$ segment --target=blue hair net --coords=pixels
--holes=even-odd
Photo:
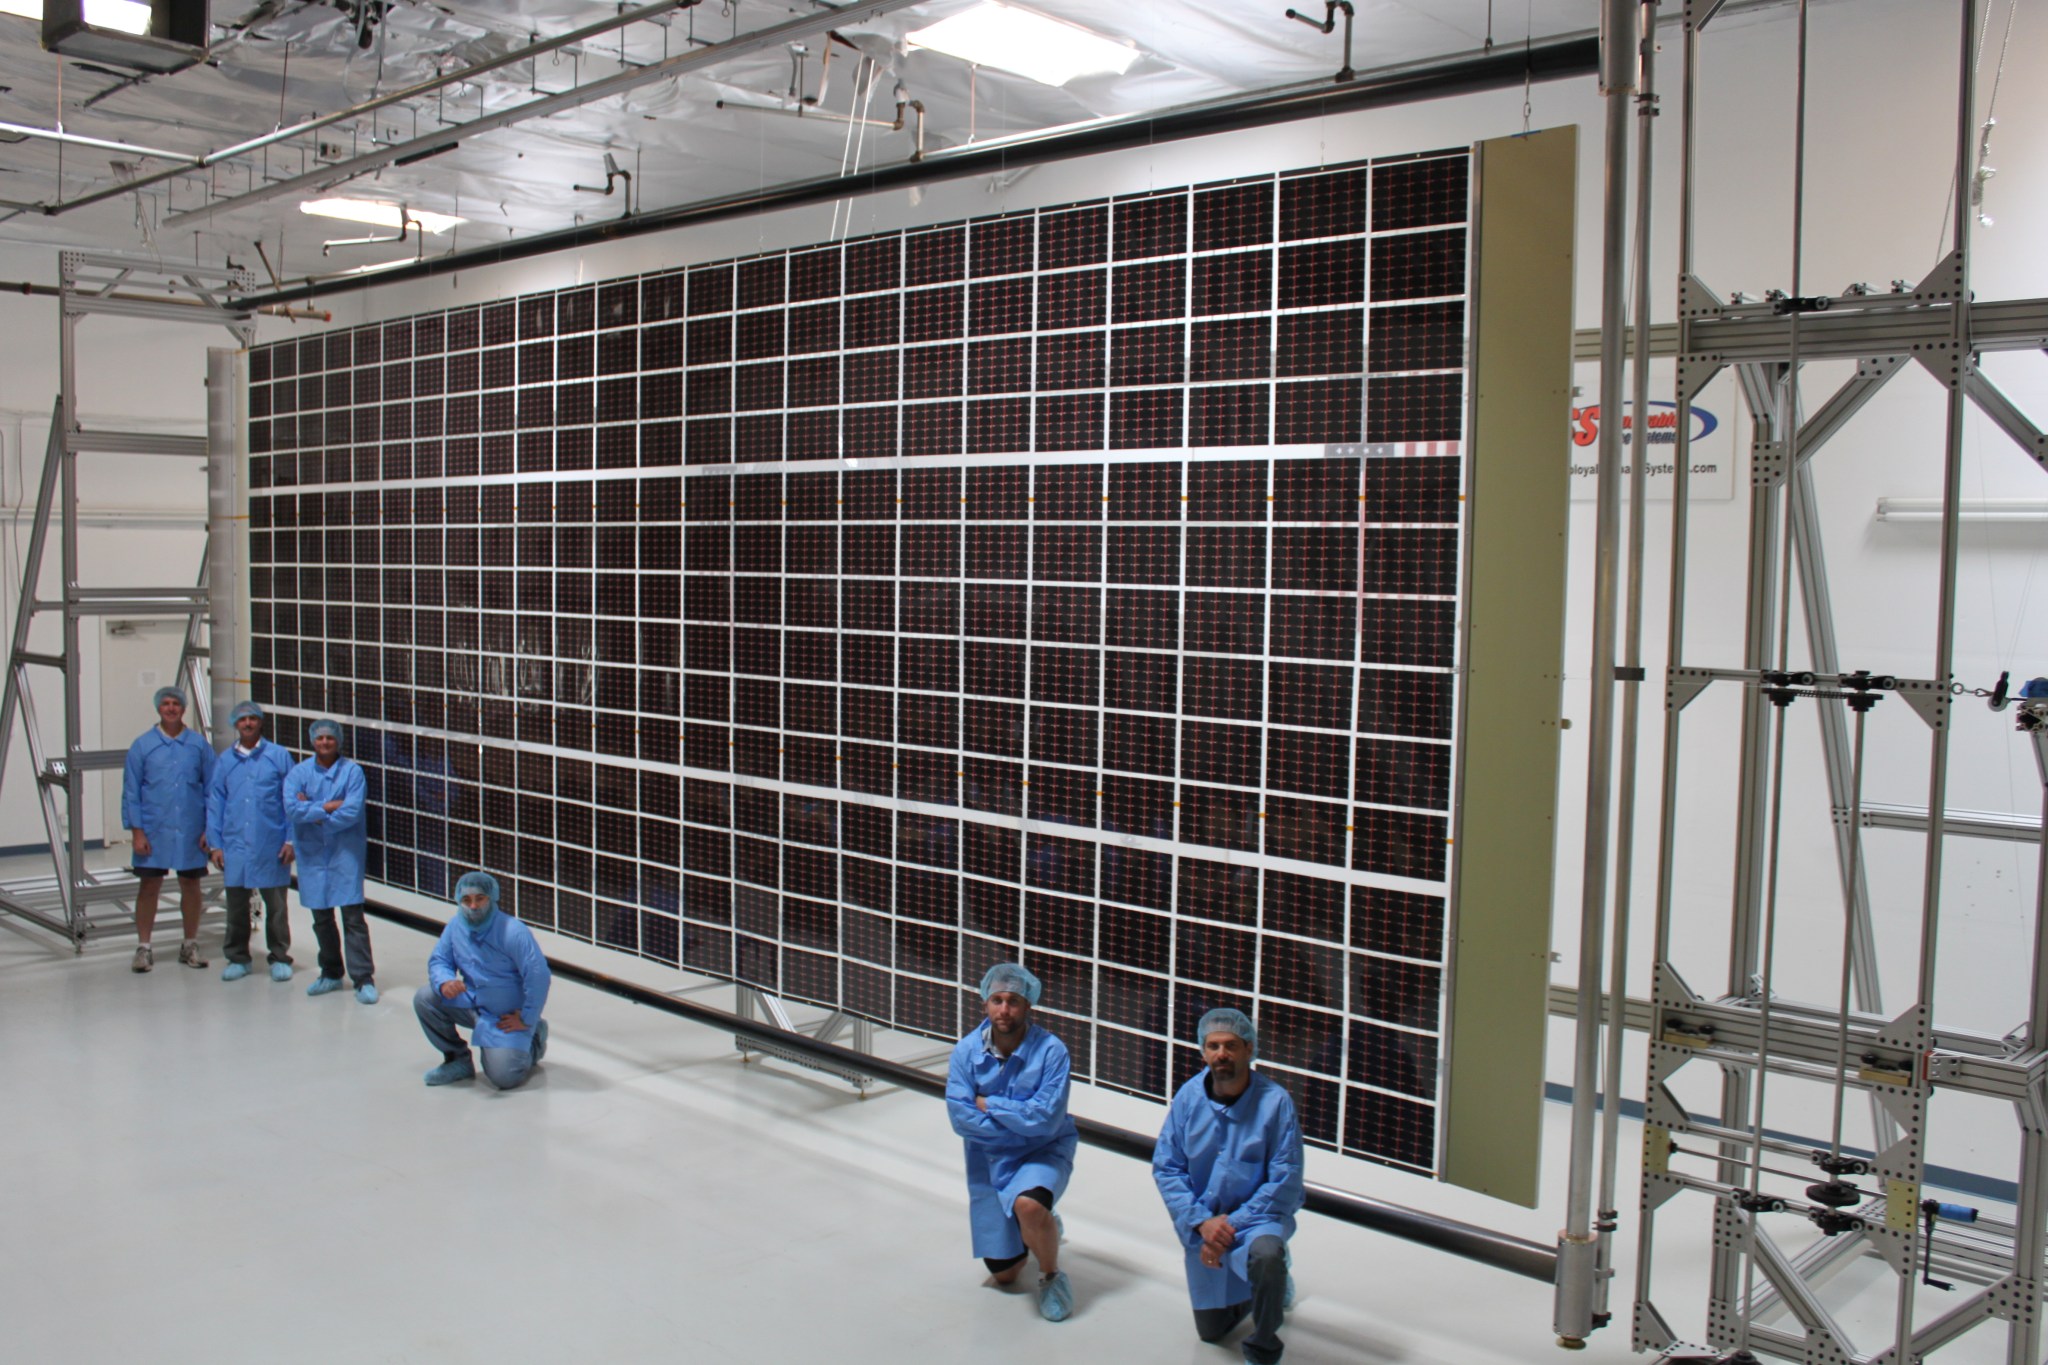
[[[184,690],[178,687],[169,685],[158,688],[154,695],[152,705],[159,708],[166,699],[176,700],[182,708],[189,706],[189,700]]]
[[[454,892],[454,899],[460,901],[472,892],[483,892],[495,907],[500,895],[499,884],[492,874],[479,870],[465,873],[457,882]]]
[[[309,740],[318,738],[324,734],[334,737],[338,742],[341,738],[341,728],[337,721],[329,719],[321,719],[312,723],[307,732]]]
[[[1034,1007],[1038,1004],[1043,989],[1040,980],[1027,969],[1015,962],[1001,962],[989,967],[981,982],[980,991],[985,1000],[997,993],[1006,991],[1021,995]]]
[[[251,700],[246,700],[237,704],[233,709],[230,715],[230,723],[237,723],[243,719],[248,718],[263,719],[265,714],[260,706]]]
[[[1243,1040],[1254,1057],[1257,1053],[1257,1030],[1252,1020],[1241,1011],[1228,1007],[1219,1007],[1210,1010],[1201,1017],[1196,1034],[1196,1042],[1201,1045],[1214,1032],[1229,1032]]]

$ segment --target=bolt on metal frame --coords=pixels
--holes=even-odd
[[[209,482],[218,482],[234,451],[231,351],[217,349],[209,354],[209,431],[206,437],[83,428],[79,416],[79,323],[96,315],[224,326],[245,349],[254,338],[253,315],[226,298],[253,288],[254,278],[244,269],[165,264],[154,258],[69,250],[60,254],[59,385],[0,701],[0,774],[19,718],[44,821],[55,877],[0,882],[0,909],[68,938],[79,952],[94,929],[93,906],[117,905],[130,918],[135,880],[127,871],[88,870],[85,865],[85,774],[122,769],[127,750],[85,748],[81,627],[87,619],[112,616],[182,617],[187,622],[176,677],[196,702],[194,714],[205,733],[201,631],[207,621],[232,621],[231,609],[208,588],[209,563],[203,555],[196,586],[86,587],[81,580],[79,456],[93,452],[209,458]],[[48,752],[36,704],[34,679],[49,671],[61,675],[63,743],[58,753]],[[30,648],[34,621],[45,614],[59,617],[62,641],[56,654]],[[54,599],[41,595],[52,523],[58,534],[60,591]]]
[[[2027,1025],[2006,1039],[1939,1027],[1933,993],[1942,855],[1947,837],[2043,839],[2039,824],[1949,811],[1946,801],[1955,636],[1964,411],[1973,403],[2038,463],[2048,451],[2041,429],[1976,370],[1980,352],[2048,347],[2048,300],[1974,301],[1970,287],[1977,0],[1959,0],[1955,205],[1949,253],[1918,286],[1803,299],[1798,281],[1801,225],[1795,208],[1793,289],[1763,304],[1723,302],[1693,274],[1699,44],[1721,4],[1695,0],[1685,6],[1677,398],[1669,652],[1634,1347],[1673,1359],[1739,1360],[1743,1353],[1809,1362],[1916,1362],[1989,1320],[2007,1322],[2007,1365],[2041,1365],[2041,1299],[2048,1226],[2048,863],[2038,886]],[[1892,679],[1840,671],[1810,460],[1880,388],[1915,361],[1945,390],[1942,538],[1931,679]],[[1742,690],[1737,838],[1726,983],[1720,994],[1701,994],[1674,964],[1672,938],[1681,728],[1687,706],[1710,686]],[[1732,370],[1753,417],[1745,637],[1740,666],[1710,667],[1688,661],[1684,631],[1691,400],[1722,370]],[[1841,999],[1819,1005],[1772,991],[1784,729],[1797,710],[1816,713],[1843,892]],[[2014,1220],[1936,1225],[1923,1191],[1926,1115],[1938,1087],[2011,1102],[2021,1135]],[[1913,1002],[1883,1007],[1861,849],[1867,826],[1925,833]],[[1713,1202],[1705,1344],[1679,1340],[1653,1297],[1659,1212],[1683,1194]],[[1921,810],[1862,802],[1863,715],[1878,698],[1903,703],[1928,728],[1929,797]],[[1833,1147],[1822,1153],[1776,1135],[1765,1116],[1769,1080],[1790,1077],[1836,1089]],[[1892,1293],[1890,1341],[1854,1341],[1821,1290],[1828,1279],[1866,1256],[1890,1269],[1862,1294]],[[1858,370],[1809,417],[1801,408],[1801,366],[1818,359],[1855,360]],[[1687,1064],[1720,1069],[1719,1112],[1686,1107],[1670,1084]],[[1875,1152],[1867,1155],[1841,1147],[1841,1104],[1854,1091],[1872,1105]],[[1828,1235],[1795,1255],[1784,1248],[1770,1219],[1811,1215]],[[1964,1283],[1944,1312],[1916,1315],[1917,1289],[1938,1271]],[[2019,717],[2048,787],[2048,707],[2027,704]],[[1794,672],[1786,645],[1795,569],[1809,665]],[[1780,1186],[1797,1163],[1813,1163],[1806,1199],[1763,1189],[1766,1169]],[[1803,161],[1805,6],[1800,7],[1799,162]],[[1592,980],[1581,975],[1581,1017],[1588,1016]]]

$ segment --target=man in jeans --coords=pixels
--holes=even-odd
[[[1237,1009],[1217,1008],[1205,1013],[1197,1028],[1205,1068],[1182,1086],[1173,1099],[1152,1160],[1155,1181],[1185,1251],[1185,1268],[1198,1336],[1205,1342],[1219,1342],[1249,1315],[1254,1327],[1242,1344],[1243,1359],[1256,1365],[1274,1365],[1284,1350],[1278,1333],[1290,1296],[1286,1243],[1304,1201],[1303,1140],[1290,1096],[1280,1085],[1253,1071],[1257,1032],[1251,1020]]]
[[[252,700],[237,704],[231,717],[238,740],[219,755],[213,767],[206,798],[206,838],[212,865],[224,872],[227,910],[224,981],[235,981],[251,973],[251,891],[261,892],[264,910],[269,975],[279,983],[292,977],[287,891],[294,852],[283,800],[284,781],[292,765],[288,752],[263,737],[264,713]]]
[[[300,900],[311,912],[319,950],[320,977],[308,987],[307,996],[317,996],[343,989],[345,965],[359,1002],[374,1005],[378,997],[364,906],[364,868],[367,846],[364,812],[367,783],[360,765],[342,755],[339,723],[323,718],[308,728],[314,754],[292,769],[285,783],[285,806],[294,829],[298,858]]]
[[[470,1027],[486,1079],[501,1091],[524,1085],[545,1054],[549,1025],[542,1016],[551,983],[551,969],[527,925],[498,909],[499,885],[489,873],[472,870],[459,879],[454,892],[458,907],[429,958],[429,984],[419,988],[414,997],[415,1012],[429,1041],[442,1053],[443,1061],[423,1076],[427,1086],[442,1086],[473,1079],[478,1070],[469,1045],[456,1030]]]

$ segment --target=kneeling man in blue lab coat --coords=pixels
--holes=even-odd
[[[507,1091],[524,1083],[545,1054],[548,1024],[541,1017],[551,982],[551,969],[527,925],[498,910],[499,885],[489,873],[473,870],[459,879],[455,890],[460,912],[448,923],[429,959],[429,985],[420,988],[414,998],[415,1010],[428,1039],[443,1053],[443,1063],[424,1074],[428,1087],[473,1079],[477,1072],[469,1047],[455,1028],[469,1026],[482,1055],[484,1075],[497,1088]]]
[[[1028,1253],[1039,1266],[1038,1297],[1042,1317],[1058,1323],[1072,1313],[1072,1289],[1067,1275],[1058,1268],[1059,1222],[1052,1210],[1071,1176],[1077,1141],[1076,1127],[1068,1112],[1071,1060],[1061,1039],[1031,1022],[1031,1012],[1041,995],[1041,982],[1021,964],[1005,962],[989,968],[981,984],[987,1021],[960,1041],[951,1054],[946,1095],[950,1121],[964,1142],[973,1254],[983,1258],[996,1284],[1008,1285],[1019,1277]]]
[[[1154,1152],[1154,1178],[1185,1251],[1185,1268],[1198,1336],[1205,1342],[1220,1342],[1249,1314],[1254,1327],[1243,1343],[1243,1359],[1261,1365],[1281,1360],[1283,1348],[1278,1331],[1290,1296],[1286,1244],[1304,1201],[1303,1140],[1290,1096],[1280,1085],[1253,1071],[1257,1031],[1249,1018],[1235,1009],[1219,1008],[1205,1014],[1198,1027],[1205,1068],[1176,1092]]]

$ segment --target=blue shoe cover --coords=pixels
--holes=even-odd
[[[1072,1315],[1073,1297],[1070,1281],[1065,1271],[1056,1272],[1050,1279],[1041,1279],[1038,1290],[1040,1313],[1046,1320],[1054,1322],[1064,1321]]]
[[[448,1060],[424,1074],[424,1083],[431,1088],[474,1079],[476,1071],[473,1059],[466,1054],[460,1058]]]
[[[272,980],[276,982],[284,982],[290,980],[294,971],[289,963],[271,963],[270,968],[270,975]]]
[[[1295,1306],[1297,1295],[1294,1277],[1290,1273],[1286,1279],[1283,1300],[1283,1311],[1292,1311]]]
[[[546,1051],[548,1038],[548,1022],[544,1019],[535,1024],[532,1054],[532,1060],[534,1064],[540,1063]]]
[[[1052,1215],[1055,1224],[1056,1238],[1056,1243],[1064,1243],[1066,1239],[1063,1217],[1055,1211]]]
[[[225,982],[238,980],[249,975],[252,967],[247,963],[230,962],[224,969],[220,979]]]
[[[343,978],[320,976],[306,989],[306,994],[310,997],[319,996],[345,988]]]
[[[376,1004],[379,998],[379,993],[374,983],[365,983],[356,988],[355,995],[360,1003],[367,1005]]]

